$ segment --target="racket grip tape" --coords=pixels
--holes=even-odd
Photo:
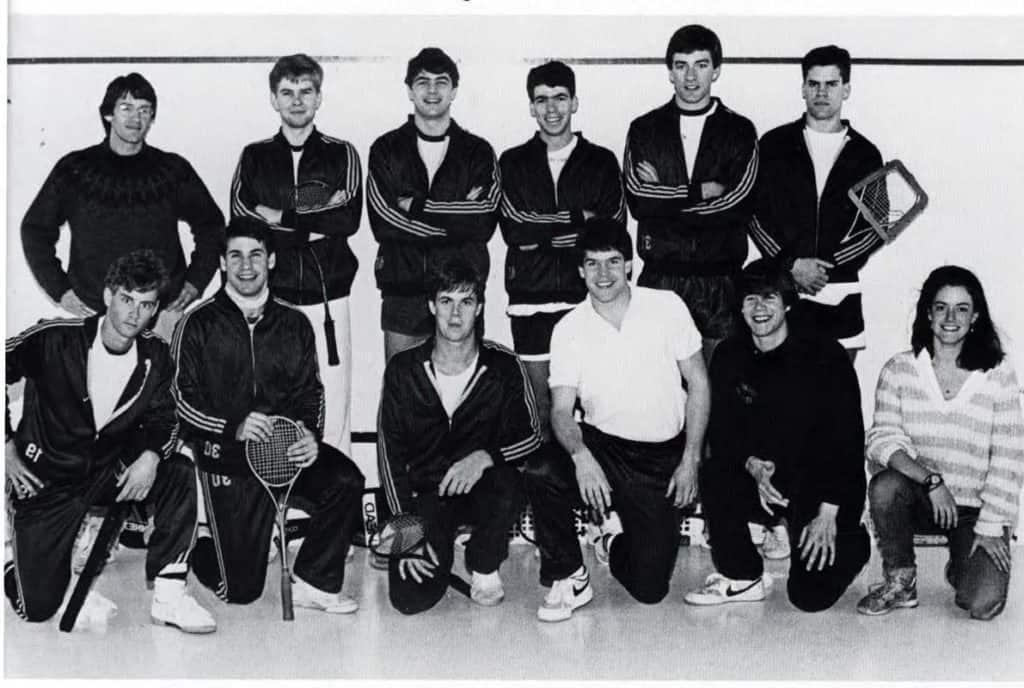
[[[334,325],[334,320],[329,316],[325,318],[324,327],[328,357],[328,366],[337,366],[340,362]]]
[[[282,571],[281,584],[282,614],[283,621],[294,621],[294,607],[292,593],[292,585],[289,571]]]

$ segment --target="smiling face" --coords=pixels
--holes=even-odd
[[[537,122],[543,137],[553,139],[561,137],[571,131],[571,125],[572,115],[578,110],[578,100],[569,94],[569,89],[564,86],[555,86],[539,85],[533,88],[533,97],[530,103],[530,114]]]
[[[786,319],[786,313],[788,309],[781,294],[776,291],[763,294],[748,294],[743,298],[741,310],[744,320],[749,328],[757,347],[764,351],[772,349],[782,343],[788,335],[788,325]]]
[[[408,89],[408,96],[414,107],[415,113],[422,118],[427,120],[438,119],[446,117],[457,94],[457,89],[453,84],[452,78],[446,73],[437,74],[425,71],[419,72]]]
[[[482,313],[483,305],[470,288],[439,291],[433,300],[428,302],[428,306],[431,313],[435,318],[435,331],[437,337],[452,343],[462,342],[474,336],[476,319]]]
[[[710,103],[712,83],[719,78],[720,69],[713,66],[711,53],[706,50],[698,50],[691,53],[674,53],[669,70],[669,80],[674,86],[676,104],[684,110],[701,110]]]
[[[851,86],[849,82],[843,83],[839,67],[834,65],[827,66],[814,66],[809,69],[802,86],[802,96],[805,102],[808,116],[815,120],[826,121],[841,117],[843,102],[849,97]]]
[[[628,274],[632,271],[632,260],[626,260],[619,250],[586,251],[579,272],[585,283],[591,298],[598,303],[608,304],[626,296],[629,290]]]
[[[967,289],[961,286],[945,286],[938,291],[928,311],[934,346],[961,346],[971,327],[978,318],[978,314],[975,310],[973,300]]]
[[[255,238],[243,236],[236,236],[229,239],[225,253],[220,260],[220,267],[225,272],[228,285],[242,296],[255,296],[261,293],[266,285],[271,271],[275,264],[275,254],[267,252],[265,245]]]
[[[116,100],[111,114],[103,117],[110,125],[110,129],[108,139],[112,148],[116,151],[138,148],[144,142],[155,117],[155,109],[149,100],[135,98],[130,93],[126,93]]]
[[[301,129],[311,124],[322,101],[322,95],[311,77],[306,74],[295,79],[284,77],[278,83],[276,89],[270,94],[270,101],[273,108],[280,115],[283,125],[295,129]]]

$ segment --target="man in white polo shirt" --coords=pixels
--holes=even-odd
[[[526,470],[527,484],[534,511],[536,536],[541,555],[541,579],[554,582],[537,615],[544,621],[569,619],[574,609],[587,603],[593,596],[573,525],[572,506],[579,499],[602,514],[613,507],[620,518],[607,519],[596,547],[598,558],[608,560],[612,573],[639,602],[656,603],[666,597],[679,543],[679,509],[695,499],[697,469],[709,413],[709,389],[700,336],[685,304],[675,292],[629,286],[633,251],[628,233],[618,224],[605,218],[588,221],[581,243],[581,269],[590,296],[559,322],[552,335],[550,374],[553,433],[573,459],[571,464],[555,455],[536,456]],[[573,415],[577,398],[584,413],[580,424]]]

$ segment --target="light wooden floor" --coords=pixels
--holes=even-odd
[[[96,585],[121,608],[106,632],[58,633],[55,623],[25,624],[5,603],[4,674],[7,678],[155,678],[562,679],[782,680],[795,679],[971,681],[1024,679],[1024,585],[1019,574],[1012,582],[1007,611],[991,623],[972,621],[953,605],[951,591],[942,580],[943,548],[919,548],[921,607],[871,619],[857,614],[853,605],[879,575],[880,564],[874,559],[832,611],[811,615],[796,611],[785,599],[784,580],[778,580],[767,602],[696,608],[683,604],[682,593],[697,585],[710,570],[710,553],[697,547],[682,547],[669,598],[657,606],[636,604],[587,551],[596,592],[595,600],[562,624],[542,624],[533,616],[543,593],[536,582],[538,565],[530,547],[515,547],[501,570],[508,597],[498,608],[480,608],[453,592],[432,611],[416,617],[402,617],[387,602],[386,575],[369,567],[362,548],[350,564],[346,590],[359,598],[363,608],[353,616],[334,616],[298,609],[294,623],[281,622],[277,591],[277,563],[273,564],[264,598],[249,606],[224,605],[203,588],[198,594],[218,618],[219,630],[211,636],[191,636],[149,624],[141,551],[123,550]],[[772,563],[768,569],[783,577],[788,564]]]

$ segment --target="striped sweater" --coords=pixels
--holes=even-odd
[[[873,424],[866,436],[866,452],[870,471],[875,474],[886,467],[893,454],[900,449],[926,469],[940,473],[958,505],[981,509],[975,532],[987,535],[1000,535],[1003,526],[1013,527],[1017,520],[1019,498],[1024,480],[1024,430],[1017,378],[1008,359],[989,371],[973,371],[955,398],[945,401],[939,387],[928,351],[923,349],[916,357],[910,351],[897,354],[882,369],[876,390]]]

